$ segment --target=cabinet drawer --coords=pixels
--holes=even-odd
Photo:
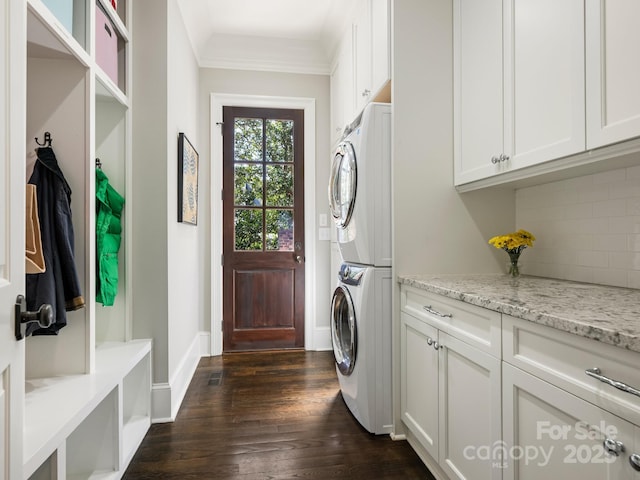
[[[503,315],[503,353],[505,361],[526,371],[640,426],[640,397],[621,390],[590,376],[585,373],[587,369],[598,368],[602,375],[640,390],[640,353],[634,352],[527,321]]]
[[[499,358],[501,354],[501,317],[500,313],[419,289],[403,285],[401,291],[401,310],[419,319],[424,321],[449,334]]]

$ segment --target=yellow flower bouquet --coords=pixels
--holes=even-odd
[[[489,240],[489,244],[490,244],[499,249],[503,249],[509,254],[510,260],[510,265],[509,274],[515,277],[519,276],[519,270],[518,263],[519,257],[523,249],[527,247],[533,247],[533,243],[535,240],[535,236],[528,231],[520,229],[516,232],[511,233],[494,237]]]

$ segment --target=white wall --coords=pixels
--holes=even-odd
[[[396,274],[427,273],[451,273],[498,272],[503,266],[487,242],[492,236],[510,231],[515,221],[513,194],[509,189],[459,194],[453,186],[452,3],[439,0],[394,0],[393,5],[393,66],[393,162],[394,266]]]
[[[133,337],[138,338],[153,338],[153,382],[168,382],[168,306],[169,290],[167,265],[168,251],[167,228],[168,165],[167,116],[167,14],[166,3],[153,0],[135,0],[133,16],[133,81],[132,104],[133,113],[132,158],[133,189],[130,203],[133,209],[132,287]]]
[[[188,381],[180,371],[184,366],[187,370],[199,360],[199,348],[192,348],[197,338],[209,296],[203,285],[208,277],[208,264],[203,261],[204,247],[207,241],[208,224],[199,213],[197,226],[177,222],[177,156],[178,134],[183,131],[198,153],[205,147],[198,130],[198,110],[207,106],[198,104],[199,67],[190,43],[177,0],[168,0],[168,32],[167,45],[168,63],[167,67],[168,85],[166,134],[168,141],[166,156],[167,160],[167,217],[168,257],[167,263],[169,284],[168,293],[168,357],[169,379],[182,378],[182,382]],[[199,187],[208,184],[208,177],[199,176]],[[199,206],[205,203],[205,195],[201,195]],[[181,384],[180,389],[187,386]]]
[[[516,213],[517,227],[531,231],[537,238],[533,248],[526,250],[521,256],[522,272],[527,274],[640,289],[640,166],[634,166],[516,190]]]
[[[211,130],[211,113],[208,107],[211,93],[261,96],[311,98],[315,99],[316,121],[316,164],[315,171],[305,171],[305,175],[315,175],[316,195],[316,210],[314,218],[306,218],[305,221],[317,222],[319,213],[329,214],[327,191],[331,154],[329,130],[329,77],[324,75],[311,75],[205,68],[200,70],[199,123],[202,150],[206,152],[207,160],[201,171],[203,175],[206,168],[209,176],[209,154],[211,146],[208,140]],[[329,307],[331,296],[329,276],[330,256],[329,242],[316,240],[315,252],[305,251],[307,257],[314,255],[317,272],[315,279],[316,310],[314,319],[307,319],[307,324],[312,323],[318,327],[327,329],[327,345],[330,345],[329,332]],[[208,320],[210,312],[206,312],[207,323],[200,325],[201,329],[209,330]],[[213,194],[215,198],[219,198],[220,192],[206,192],[207,196]],[[218,259],[221,252],[208,252]],[[213,218],[212,222],[220,222],[221,218]],[[211,168],[221,168],[219,164]]]
[[[177,141],[179,132],[184,132],[197,150],[201,149],[198,125],[198,66],[191,48],[176,0],[137,0],[134,4],[133,73],[133,185],[134,228],[133,237],[133,337],[153,339],[154,418],[169,419],[174,417],[199,357],[198,333],[205,314],[208,297],[203,285],[208,275],[208,264],[202,260],[207,237],[207,222],[195,226],[177,223]],[[208,202],[200,195],[200,205]]]

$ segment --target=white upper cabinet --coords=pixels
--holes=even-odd
[[[584,0],[510,0],[505,3],[505,19],[510,28],[505,28],[505,154],[510,157],[511,168],[519,168],[583,151],[585,146],[584,65]]]
[[[455,45],[455,113],[456,118],[455,181],[458,185],[584,151],[585,140],[584,69],[584,6],[582,0],[555,1],[551,0],[456,0],[454,17]]]
[[[636,0],[619,0],[615,1],[597,0],[586,0],[586,22],[587,54],[586,58],[587,90],[587,150],[621,141],[640,135],[640,61],[640,30],[638,26],[640,19],[640,3]]]
[[[636,60],[640,52],[640,33],[636,27],[640,18],[640,4],[633,0],[569,0],[561,2],[550,0],[454,0],[454,44],[455,184],[470,189],[588,164],[637,151],[640,145],[637,141],[614,145],[640,136],[640,64]],[[477,187],[468,187],[473,181]]]
[[[371,26],[372,32],[371,43],[372,47],[371,64],[371,89],[375,99],[378,99],[380,92],[390,80],[391,76],[390,47],[391,43],[390,22],[390,2],[387,0],[371,0]]]
[[[353,31],[355,87],[355,94],[356,110],[359,111],[366,105],[372,95],[371,71],[372,61],[372,36],[371,13],[371,0],[359,0],[358,6],[352,27]]]
[[[350,27],[345,32],[341,41],[330,79],[332,144],[337,143],[340,139],[344,130],[345,125],[351,121],[355,115],[355,102],[352,95],[354,74],[353,73],[353,41]]]
[[[389,82],[391,77],[390,58],[390,0],[358,0],[353,16],[338,47],[331,76],[332,139],[333,143],[338,141],[345,126],[352,121],[369,101],[390,102],[390,93]]]
[[[455,0],[454,5],[454,39],[456,47],[454,54],[455,74],[454,78],[455,150],[456,184],[463,183],[494,174],[498,167],[490,162],[492,158],[504,151],[503,57],[502,10],[502,0]]]

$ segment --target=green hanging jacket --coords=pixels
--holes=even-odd
[[[109,184],[109,180],[102,170],[96,168],[96,246],[97,250],[96,257],[96,301],[106,306],[112,306],[118,290],[118,253],[121,242],[121,215],[124,204],[124,198]]]

